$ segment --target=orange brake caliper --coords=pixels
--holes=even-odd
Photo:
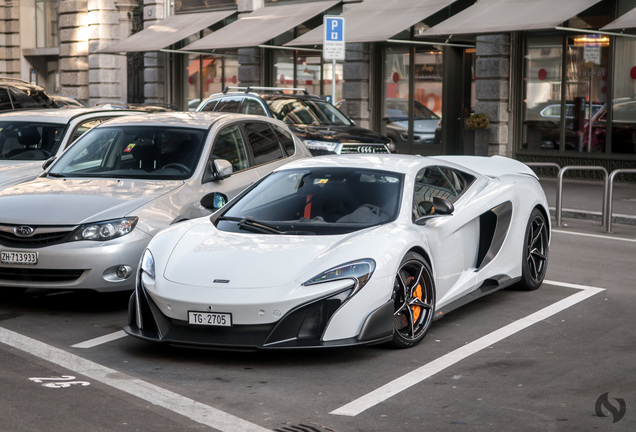
[[[417,321],[420,315],[421,311],[421,306],[415,305],[413,306],[412,307],[413,315],[413,319],[414,323]],[[422,300],[422,288],[421,284],[418,283],[418,284],[413,294],[413,296],[421,300]]]

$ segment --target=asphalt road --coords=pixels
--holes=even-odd
[[[537,292],[500,291],[470,304],[435,322],[423,343],[407,351],[373,347],[318,351],[236,352],[201,351],[153,345],[123,335],[128,294],[53,293],[29,290],[24,298],[0,302],[0,431],[267,431],[353,432],[358,431],[555,431],[636,431],[636,330],[636,259],[636,226],[617,225],[614,234],[606,235],[596,221],[567,220],[567,226],[554,230],[547,281]]]

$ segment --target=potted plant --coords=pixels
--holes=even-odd
[[[466,128],[463,133],[464,143],[464,154],[486,156],[488,156],[489,134],[488,128],[490,123],[486,114],[482,113],[473,113],[465,120]]]

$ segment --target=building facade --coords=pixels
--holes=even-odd
[[[304,87],[311,93],[335,97],[339,107],[360,125],[391,136],[400,152],[419,154],[500,154],[531,162],[555,162],[561,165],[600,165],[609,170],[636,167],[636,0],[570,0],[566,2],[493,0],[211,0],[6,0],[0,7],[0,75],[21,78],[45,86],[48,92],[76,97],[91,105],[110,102],[165,103],[190,111],[205,97],[231,86]],[[323,57],[324,16],[345,17],[346,60],[334,61]],[[465,121],[472,113],[485,113],[489,120],[486,146],[476,145],[476,131],[466,130]]]

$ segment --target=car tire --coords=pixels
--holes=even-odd
[[[391,345],[397,348],[408,348],[416,345],[424,338],[430,327],[433,320],[435,305],[435,288],[432,270],[428,262],[420,255],[413,252],[408,252],[401,262],[395,278],[393,292],[394,313],[393,318],[393,338]]]
[[[549,243],[548,232],[548,226],[544,215],[539,209],[535,208],[532,212],[529,218],[524,237],[523,246],[523,255],[521,280],[516,284],[516,288],[527,291],[536,290],[542,283],[546,274],[548,262]]]

